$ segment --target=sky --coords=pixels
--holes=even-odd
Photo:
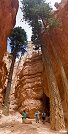
[[[20,1],[22,0],[19,0],[19,8],[16,19],[16,26],[20,26],[26,31],[28,40],[29,42],[31,39],[32,31],[30,26],[26,23],[21,21],[22,17],[22,13],[20,8],[21,6],[21,2]],[[56,1],[57,2],[60,3],[62,1],[60,0],[46,0],[46,2],[50,3],[51,6],[55,9],[54,5]]]

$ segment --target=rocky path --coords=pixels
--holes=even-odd
[[[32,124],[28,122],[28,124],[22,124],[21,115],[17,113],[18,114],[12,115],[7,116],[7,117],[3,115],[1,119],[0,120],[0,134],[60,134],[57,132],[52,131],[51,132],[50,127],[48,123],[42,124],[42,122],[38,123],[35,123],[35,120],[30,121],[32,122]]]

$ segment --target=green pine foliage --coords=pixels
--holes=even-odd
[[[11,89],[12,79],[14,67],[15,61],[17,56],[18,58],[20,52],[20,56],[22,54],[24,54],[25,50],[26,42],[27,44],[27,39],[26,32],[24,31],[25,30],[20,27],[16,27],[16,29],[15,27],[9,37],[10,41],[11,53],[11,64],[8,76],[8,80],[6,90],[4,102],[4,106],[3,113],[6,115],[8,115],[9,111],[9,107],[10,101],[9,97]]]
[[[40,47],[40,43],[39,32],[40,34],[42,29],[42,25],[44,26],[44,30],[47,31],[51,28],[57,27],[59,23],[58,20],[56,20],[53,16],[52,9],[49,4],[48,2],[47,4],[45,0],[22,0],[22,3],[23,7],[21,8],[23,13],[23,17],[25,21],[27,21],[32,28],[32,40],[34,43],[35,44],[38,46],[39,45]]]
[[[27,46],[27,37],[26,33],[24,29],[21,28],[23,27],[15,27],[9,37],[10,41],[11,52],[12,56],[14,52],[17,47],[16,55],[18,55],[19,52],[24,54],[26,46]]]

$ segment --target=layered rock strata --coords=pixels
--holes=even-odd
[[[27,58],[19,75],[19,81],[16,87],[15,94],[15,96],[17,101],[18,109],[21,113],[24,109],[29,113],[29,117],[33,118],[34,116],[35,111],[40,110],[38,111],[42,111],[43,107],[43,101],[42,103],[43,95],[42,79],[42,70],[43,72],[42,63],[42,58],[41,53],[39,53],[39,56],[37,52],[33,52],[33,50],[31,50],[32,44],[29,44],[28,53],[28,54]]]
[[[13,112],[14,112],[17,106],[15,97],[14,93],[15,95],[15,86],[16,86],[18,82],[19,76],[20,71],[23,69],[23,65],[26,59],[27,54],[23,55],[25,56],[20,57],[20,59],[16,62],[15,62],[13,74],[12,81],[11,89],[10,98],[10,111]]]
[[[0,68],[0,103],[3,104],[4,102],[4,100],[6,89],[8,79],[8,75],[11,63],[11,60],[10,55],[7,51],[4,55],[2,62],[1,60],[1,64],[2,66]]]
[[[0,60],[2,60],[2,58],[6,50],[7,46],[7,38],[9,35],[15,24],[16,20],[16,16],[18,8],[18,0],[0,0]]]
[[[65,72],[66,76],[64,79],[65,79],[66,82],[66,77],[67,77],[68,80],[68,35],[67,37],[68,33],[68,1],[64,1],[64,2],[62,1],[59,6],[58,10],[57,11],[56,10],[54,14],[56,18],[58,18],[60,23],[58,28],[51,29],[46,33],[47,32],[42,33],[42,39],[44,44],[48,46],[47,47],[49,52],[49,54],[51,58],[53,68],[57,81],[59,89],[61,99],[64,113],[65,121],[67,125],[68,121],[68,111],[66,109],[66,105],[65,101],[67,101],[67,99],[65,95],[65,93],[68,88],[66,87],[67,89],[65,90],[64,86],[65,88],[65,86],[61,77],[62,77],[61,74],[61,72],[59,62],[57,62],[56,52],[55,54],[54,51],[53,47],[54,47],[56,50],[59,58],[60,58],[62,65],[61,63],[61,67],[63,65]],[[48,88],[45,88],[47,84],[45,82],[44,87],[45,94],[47,90],[46,89]],[[44,77],[46,80],[46,75]],[[52,48],[52,44],[53,46]],[[68,86],[68,83],[67,84]]]
[[[6,64],[3,62],[1,62],[2,67],[0,67],[0,104],[3,104],[5,92],[5,88],[6,88],[5,82],[7,78],[8,70],[7,72]]]
[[[9,35],[15,24],[16,20],[16,16],[18,9],[18,0],[0,0],[0,103],[4,102],[3,101],[4,94],[6,89],[5,88],[6,84],[6,80],[8,73],[7,69],[8,71],[8,69],[6,65],[8,63],[4,63],[8,61],[6,58],[6,61],[3,61],[3,57],[5,53],[7,50],[7,39]]]

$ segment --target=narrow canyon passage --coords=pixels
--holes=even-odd
[[[13,71],[10,70],[10,67],[12,63],[12,58],[14,58],[14,56],[12,56],[12,52],[7,52],[7,43],[7,39],[14,28],[16,21],[16,17],[19,5],[19,1],[17,0],[0,0],[0,134],[67,134],[68,128],[68,0],[61,0],[60,4],[56,3],[56,11],[53,11],[53,15],[56,19],[60,21],[60,25],[59,26],[52,29],[51,26],[49,29],[49,23],[43,26],[42,27],[43,20],[45,24],[46,23],[46,19],[44,17],[44,21],[41,17],[42,22],[36,21],[41,24],[41,28],[40,33],[35,33],[37,34],[35,38],[40,42],[37,42],[36,43],[40,43],[39,46],[36,44],[37,46],[31,41],[27,41],[27,38],[25,45],[28,47],[21,48],[22,51],[25,51],[23,57],[22,55],[21,57],[22,53],[20,54],[21,58],[20,60],[15,58],[14,60],[14,66]],[[9,102],[10,103],[9,110],[9,116],[4,116],[7,115],[3,113],[3,109],[5,105],[5,102]],[[27,118],[25,123],[22,123],[22,112],[25,110],[28,115],[28,118]],[[35,112],[36,112],[39,111],[40,115],[40,119],[39,123],[36,123],[35,118]],[[42,114],[43,110],[46,114],[46,120],[44,124],[42,122]],[[14,39],[14,43],[12,44],[13,48],[15,48],[14,44],[20,46],[19,41],[18,39],[16,43]],[[5,98],[7,90],[9,93],[5,100]],[[12,78],[7,76],[13,72],[12,74]],[[40,41],[39,34],[41,35],[41,42]],[[36,28],[34,32],[38,32]],[[7,87],[7,82],[10,83]],[[33,27],[32,31],[33,29],[34,31],[34,25]],[[9,101],[4,101],[8,99],[8,100]],[[27,25],[26,28],[28,30]],[[14,38],[16,39],[16,35]],[[21,43],[21,45],[23,44],[25,43]],[[15,57],[16,57],[17,53],[16,53]],[[23,0],[26,1],[28,0]],[[35,24],[35,19],[34,22]],[[23,35],[25,34],[20,34]],[[7,89],[8,86],[8,91]]]
[[[49,97],[47,97],[44,93],[43,98],[43,104],[44,110],[46,113],[47,117],[51,116],[50,115],[50,101]]]

